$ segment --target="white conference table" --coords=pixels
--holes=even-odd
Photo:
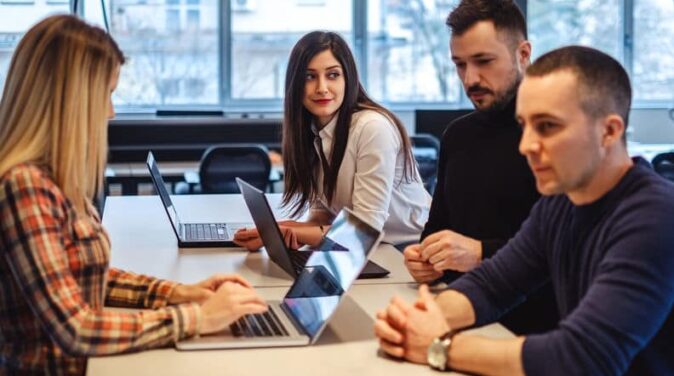
[[[111,265],[122,269],[191,284],[214,273],[239,273],[256,287],[277,287],[290,286],[294,280],[268,258],[266,251],[250,252],[241,248],[179,248],[168,218],[159,198],[155,196],[120,196],[107,198],[103,219],[103,223],[110,235],[112,243]],[[183,222],[234,222],[253,223],[240,194],[222,194],[218,195],[197,195],[171,196]],[[374,284],[407,283],[414,281],[404,266],[402,254],[391,245],[383,244],[371,255],[371,259],[391,272],[386,278],[357,280],[355,284]],[[284,218],[282,210],[278,208],[281,198],[281,194],[267,194],[277,219]]]
[[[376,250],[373,259],[392,271],[390,278],[358,281],[351,289],[316,344],[303,347],[234,350],[178,351],[173,348],[159,349],[124,355],[90,358],[87,370],[87,375],[139,375],[158,374],[163,376],[178,375],[291,375],[295,376],[323,374],[334,375],[381,375],[438,374],[427,366],[411,364],[386,357],[378,351],[378,343],[373,334],[373,327],[376,311],[385,307],[393,296],[398,295],[410,303],[415,299],[417,286],[408,275],[402,264],[402,255],[390,245],[383,245]],[[214,272],[238,272],[250,280],[265,299],[281,299],[292,281],[267,259],[264,252],[250,253],[244,250],[229,248],[217,248],[209,250],[179,249],[157,196],[147,197],[110,197],[107,202],[103,221],[111,237],[112,245],[112,266],[185,282],[197,281]],[[174,197],[174,203],[188,220],[215,221],[224,218],[234,221],[249,221],[241,196],[236,195]],[[477,334],[494,338],[506,338],[514,336],[499,323],[472,330]],[[280,195],[270,195],[273,206],[278,204]]]
[[[304,347],[195,351],[178,351],[172,348],[153,350],[132,354],[95,358],[90,358],[86,374],[95,376],[108,375],[160,375],[164,376],[181,375],[288,375],[297,376],[336,375],[435,375],[439,374],[427,366],[413,364],[389,358],[378,351],[378,343],[373,334],[375,311],[386,306],[392,295],[398,295],[410,302],[416,297],[416,287],[412,284],[392,284],[388,285],[357,285],[352,288],[316,344]],[[498,323],[473,330],[476,334],[496,338],[509,338],[513,335]],[[278,299],[284,295],[287,289],[282,287],[256,289],[267,299]]]

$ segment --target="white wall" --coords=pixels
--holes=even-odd
[[[630,115],[630,123],[629,127],[633,129],[629,139],[636,142],[647,144],[664,144],[662,143],[674,144],[674,121],[670,117],[667,109],[633,109]]]

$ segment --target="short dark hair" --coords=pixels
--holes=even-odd
[[[517,4],[510,0],[462,0],[450,13],[446,20],[446,24],[450,29],[453,35],[460,36],[475,24],[481,21],[492,21],[497,31],[506,31],[510,40],[513,42],[528,38],[526,21],[523,13]]]
[[[628,74],[618,61],[607,54],[593,48],[581,46],[568,46],[551,51],[538,58],[526,71],[526,76],[539,77],[563,70],[568,70],[575,74],[578,84],[579,103],[585,114],[595,119],[615,112],[622,117],[626,128],[628,124],[628,119],[631,103],[632,91]]]

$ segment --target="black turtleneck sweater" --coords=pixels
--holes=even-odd
[[[515,119],[515,98],[503,110],[491,112],[476,111],[452,122],[444,133],[441,145],[437,180],[428,221],[425,226],[421,239],[437,231],[448,229],[482,242],[483,258],[490,258],[516,233],[539,197],[535,184],[535,180],[525,158],[517,151],[521,135],[521,129]],[[557,314],[551,289],[549,286],[532,296],[526,304],[507,315],[502,321],[505,326],[519,334],[544,331],[552,328],[557,321]],[[446,271],[443,280],[449,283],[463,274],[458,272]]]
[[[518,151],[518,146],[521,136],[521,130],[515,119],[514,111],[515,103],[513,99],[504,110],[496,112],[473,112],[452,122],[444,133],[441,145],[438,169],[438,180],[433,199],[428,221],[422,234],[422,240],[427,236],[440,230],[449,229],[475,239],[482,240],[484,258],[489,258],[517,232],[539,196],[535,186],[535,181],[525,159]]]

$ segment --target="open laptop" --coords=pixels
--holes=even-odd
[[[177,342],[175,347],[181,350],[198,350],[228,348],[302,346],[315,343],[333,315],[342,299],[367,262],[368,255],[377,247],[383,234],[365,223],[345,208],[339,213],[325,237],[332,241],[341,244],[346,250],[313,252],[307,263],[282,300],[268,302],[269,310],[262,314],[247,315],[230,325],[228,329],[212,335],[206,335]]]
[[[155,159],[152,152],[148,152],[147,165],[151,178],[168,216],[174,231],[178,240],[179,247],[239,247],[232,240],[235,232],[240,228],[252,226],[252,223],[188,223],[182,222],[165,186],[164,181],[160,173]]]
[[[317,250],[296,250],[288,248],[285,243],[280,229],[264,193],[241,179],[236,178],[238,185],[268,254],[271,260],[278,265],[291,276],[296,277],[302,272],[307,260],[315,251],[330,250],[343,250],[340,243],[335,244],[327,235]],[[361,279],[372,278],[380,278],[386,276],[391,272],[369,260],[359,277]]]

